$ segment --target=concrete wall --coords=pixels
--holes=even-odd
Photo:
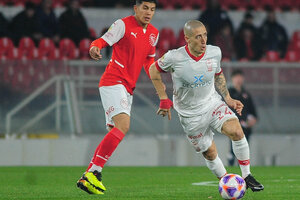
[[[5,139],[0,140],[0,166],[29,166],[33,165],[44,166],[83,166],[88,164],[98,143],[104,135],[98,137],[94,136],[86,136],[81,138],[75,137],[66,137],[58,139]],[[142,137],[129,134],[122,142],[107,164],[111,166],[194,166],[205,165],[204,161],[201,154],[196,154],[193,149],[187,141],[184,136],[180,137]],[[272,135],[256,134],[251,139],[251,165],[300,165],[300,158],[299,154],[300,150],[300,135]],[[229,141],[225,136],[219,135],[215,135],[215,141],[221,158],[226,166],[227,162],[226,156],[229,149]]]

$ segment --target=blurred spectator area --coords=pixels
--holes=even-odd
[[[243,10],[247,9],[262,10],[274,9],[283,10],[295,10],[300,9],[300,2],[296,0],[236,0],[219,0],[223,8],[230,10]],[[158,0],[158,7],[165,9],[205,9],[206,5],[206,0]],[[134,0],[129,1],[121,0],[79,0],[82,7],[129,7],[133,4]],[[30,1],[36,4],[40,4],[41,0],[0,0],[0,5],[17,6],[24,6],[25,2]],[[65,6],[68,2],[67,0],[53,0],[54,7],[61,7]]]
[[[132,14],[132,8],[124,9],[117,9],[111,8],[105,9],[81,7],[82,12],[86,19],[91,34],[91,38],[85,38],[79,41],[77,45],[68,38],[60,38],[59,43],[54,43],[52,39],[47,38],[43,38],[36,43],[30,37],[24,37],[15,45],[10,37],[0,37],[0,84],[13,86],[14,91],[28,94],[51,77],[55,75],[69,73],[79,74],[78,68],[71,68],[63,63],[69,60],[89,60],[88,49],[92,39],[99,38],[115,20]],[[157,45],[157,58],[161,56],[170,49],[179,47],[185,45],[185,42],[182,28],[187,20],[192,19],[197,19],[202,10],[186,10],[158,9],[156,14],[153,19],[152,23],[160,30],[160,38]],[[282,24],[287,31],[289,41],[285,55],[282,58],[277,51],[267,51],[261,57],[259,61],[266,62],[274,62],[278,63],[289,62],[300,63],[300,12],[294,10],[287,12],[282,12],[277,10],[276,13],[277,20]],[[19,0],[1,1],[0,11],[8,21],[23,9],[22,5],[26,2]],[[247,77],[254,82],[273,82],[273,73],[271,69],[265,68],[259,71],[257,68],[250,68],[247,73]],[[284,82],[291,81],[299,84],[299,68],[291,68],[287,70],[280,70],[280,77],[279,81]],[[233,10],[228,10],[231,7],[227,6],[228,14],[232,20],[235,32],[240,25],[246,11],[241,9]],[[260,28],[266,16],[266,12],[262,10],[252,11],[254,25]],[[83,70],[86,75],[96,75],[100,77],[103,70],[96,67],[88,67]],[[65,7],[55,7],[55,13],[58,18],[64,12]],[[106,61],[109,59],[111,51],[108,49],[101,51]],[[223,57],[224,61],[238,61],[233,59]],[[148,81],[147,77],[142,75],[140,81]],[[247,59],[240,59],[241,62],[247,62]],[[88,5],[83,3],[89,1],[79,1],[84,5]],[[11,6],[12,2],[17,5],[19,6]],[[107,62],[102,61],[104,67]],[[169,2],[169,7],[174,0]],[[34,0],[34,4],[40,1]],[[241,1],[229,1],[237,3]],[[294,1],[294,7],[298,1]],[[192,2],[202,2],[196,0]],[[284,1],[288,4],[289,0]]]

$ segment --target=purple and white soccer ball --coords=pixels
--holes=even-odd
[[[240,176],[236,174],[228,174],[226,175],[220,179],[219,184],[219,192],[223,199],[231,199],[229,200],[241,199],[244,195],[246,191],[246,184],[243,178]]]

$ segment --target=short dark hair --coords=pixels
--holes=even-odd
[[[136,0],[136,5],[142,4],[142,2],[148,2],[157,4],[157,0]]]
[[[235,75],[240,75],[244,76],[244,74],[242,70],[240,69],[236,69],[232,71],[231,76],[232,77],[237,76]]]

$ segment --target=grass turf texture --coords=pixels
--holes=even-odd
[[[141,200],[173,200],[177,199],[184,200],[221,199],[217,186],[199,186],[191,184],[207,181],[213,182],[213,184],[217,185],[218,181],[216,179],[206,167],[105,167],[103,173],[103,182],[107,189],[104,195],[90,195],[80,190],[76,186],[76,182],[86,168],[83,167],[0,167],[0,199],[6,200],[13,199],[19,200],[24,199],[32,200],[33,199],[62,199],[80,199],[84,200],[93,199],[128,199],[132,200],[136,199]],[[266,190],[256,193],[248,190],[243,199],[248,200],[256,199],[259,200],[265,199],[280,200],[284,199],[295,200],[300,200],[300,167],[252,167],[252,172],[256,178],[264,184]],[[228,168],[227,169],[229,173],[236,173],[240,174],[240,169],[236,167]]]

